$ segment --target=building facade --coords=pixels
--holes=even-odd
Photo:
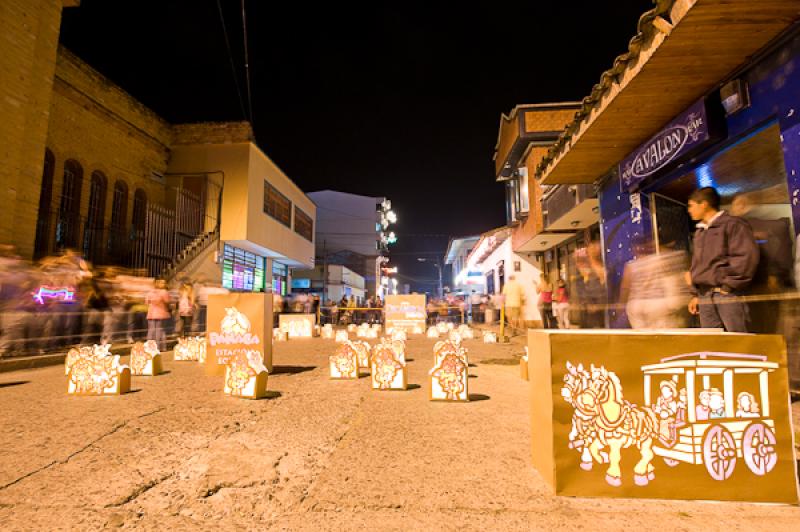
[[[618,59],[593,90],[572,122],[536,168],[535,177],[544,185],[595,186],[599,191],[603,261],[607,272],[608,320],[611,327],[629,327],[622,284],[627,262],[667,250],[689,252],[693,225],[685,210],[689,194],[699,187],[714,186],[722,196],[723,208],[746,219],[755,230],[762,260],[750,293],[761,296],[795,285],[793,245],[800,225],[800,180],[797,175],[800,158],[800,116],[797,112],[800,78],[795,66],[800,58],[800,38],[796,26],[800,14],[795,3],[733,1],[724,5],[700,0],[693,2],[663,2],[644,15],[630,50]],[[788,307],[772,301],[753,311],[755,332],[783,332],[789,340],[791,378],[800,378],[796,333],[781,328]],[[691,60],[681,51],[692,49]]]
[[[337,264],[345,266],[364,278],[368,297],[383,294],[381,265],[387,262],[388,246],[394,242],[395,238],[389,228],[396,220],[390,201],[383,197],[366,196],[331,190],[323,190],[307,194],[317,206],[316,249],[317,259],[325,264]]]
[[[450,239],[445,255],[444,264],[450,266],[450,270],[451,276],[450,280],[451,293],[462,294],[471,294],[473,291],[479,294],[485,293],[486,287],[481,270],[471,270],[467,267],[468,259],[470,253],[478,243],[481,237],[480,235],[470,236]]]
[[[126,266],[150,275],[168,277],[186,273],[238,289],[289,291],[291,268],[312,268],[314,263],[315,205],[255,146],[250,125],[244,122],[171,125],[65,48],[58,46],[61,9],[79,2],[33,0],[3,2],[0,19],[12,45],[0,57],[3,72],[0,133],[3,141],[0,200],[11,209],[11,215],[0,217],[0,242],[14,244],[22,257],[36,259],[73,248],[96,265]]]

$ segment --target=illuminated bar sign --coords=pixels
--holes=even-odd
[[[631,154],[620,162],[618,171],[623,185],[628,189],[636,188],[640,183],[682,156],[704,144],[712,138],[708,122],[708,116],[704,100],[699,100]]]

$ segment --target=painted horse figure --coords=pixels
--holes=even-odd
[[[592,457],[600,464],[604,461],[601,452],[602,448],[608,448],[608,460],[609,466],[606,472],[606,480],[611,486],[621,486],[621,450],[635,445],[641,453],[641,458],[634,467],[634,478],[636,485],[643,486],[655,478],[652,462],[654,455],[651,447],[658,436],[658,421],[651,409],[639,407],[624,399],[620,381],[616,374],[608,371],[603,367],[592,366],[590,371],[583,370],[583,374],[578,380],[578,388],[572,392],[575,410],[582,423],[589,425],[580,430],[589,433],[588,450]]]
[[[569,435],[569,448],[577,449],[581,456],[580,467],[589,472],[593,466],[593,456],[590,450],[591,443],[597,440],[596,431],[594,424],[594,413],[584,408],[581,401],[583,391],[588,388],[591,377],[590,373],[580,363],[577,367],[567,362],[568,371],[564,378],[564,384],[561,390],[562,398],[573,407],[572,425]],[[599,449],[596,456],[600,457],[599,463],[608,463],[608,453]]]

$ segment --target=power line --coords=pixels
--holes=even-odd
[[[226,47],[236,89],[243,118],[247,118],[247,113],[246,113],[236,70],[225,22],[220,0],[217,0],[217,4],[223,31]]]
[[[249,66],[248,44],[246,23],[245,0],[241,0],[242,10],[242,16],[243,32],[245,68],[247,88],[247,95],[249,114],[251,126],[254,130],[255,129],[253,117],[251,90],[251,84]]]

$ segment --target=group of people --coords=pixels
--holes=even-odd
[[[329,300],[323,308],[324,312],[321,313],[321,322],[342,325],[348,325],[354,323],[382,323],[383,317],[383,308],[384,304],[382,300],[379,296],[367,298],[364,302],[360,302],[353,296],[349,296],[343,295],[339,301]]]
[[[95,268],[74,251],[68,250],[57,256],[46,257],[34,264],[19,257],[12,246],[0,246],[0,357],[57,351],[76,344],[129,343],[145,339],[157,341],[161,349],[167,349],[167,336],[192,334],[204,330],[208,294],[228,291],[217,285],[182,278],[169,287],[165,281],[132,274],[137,273],[114,267]]]

